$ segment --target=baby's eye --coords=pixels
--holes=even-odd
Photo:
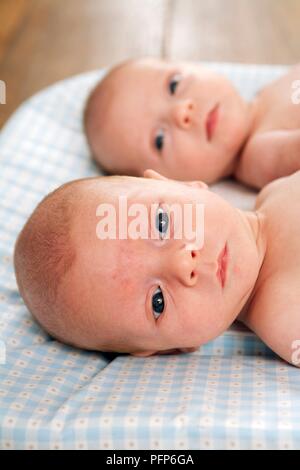
[[[163,149],[164,143],[164,134],[162,130],[161,129],[157,135],[156,134],[155,141],[155,148],[159,151],[161,151]]]
[[[169,83],[169,90],[171,95],[174,95],[179,82],[181,78],[182,77],[178,74],[174,75],[176,76],[173,76]]]
[[[156,214],[156,218],[155,223],[157,231],[158,230],[161,239],[162,238],[163,239],[167,232],[169,227],[169,217],[168,213],[164,211],[161,207],[159,207]]]
[[[152,297],[152,308],[154,315],[155,319],[156,319],[163,313],[164,309],[164,297],[162,291],[160,287],[158,287],[155,291]]]

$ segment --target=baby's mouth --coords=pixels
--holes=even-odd
[[[218,260],[218,266],[216,275],[222,287],[223,288],[224,288],[226,281],[226,275],[228,260],[228,251],[227,242],[219,255]]]
[[[208,141],[211,141],[212,138],[218,121],[219,113],[219,103],[217,103],[210,111],[207,116],[206,123],[206,133]]]

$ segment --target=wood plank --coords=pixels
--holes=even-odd
[[[299,27],[300,9],[300,0],[205,0],[63,0],[0,0],[0,49],[2,56],[0,63],[0,78],[7,84],[7,105],[0,105],[0,126],[20,103],[33,93],[55,81],[80,72],[112,64],[130,57],[150,55],[190,60],[207,60],[270,63],[293,63],[299,61],[300,55]]]
[[[24,27],[11,48],[9,56],[0,65],[0,78],[6,82],[7,88],[7,105],[0,105],[0,126],[21,102],[36,91],[56,81],[71,75],[113,64],[130,57],[137,57],[145,55],[161,56],[165,14],[168,0],[100,0],[37,0]]]
[[[212,0],[206,1],[184,0],[174,0],[174,8],[172,16],[172,32],[167,49],[167,56],[184,60],[230,61],[245,63],[273,63],[290,64],[299,62],[300,56],[299,24],[300,12],[300,0]]]
[[[24,22],[27,13],[30,9],[32,5],[31,0],[1,0],[0,3],[0,63],[5,55],[5,54],[8,49],[10,42],[15,36]]]

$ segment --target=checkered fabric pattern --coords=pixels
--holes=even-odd
[[[0,164],[1,172],[0,195],[0,448],[5,449],[256,449],[300,448],[300,373],[298,369],[281,361],[250,331],[235,325],[221,336],[192,354],[136,358],[126,355],[112,355],[83,351],[67,346],[51,338],[39,327],[25,307],[17,289],[12,264],[13,249],[16,237],[31,211],[46,193],[68,180],[99,174],[99,169],[92,163],[82,129],[82,111],[88,91],[106,73],[101,70],[68,79],[46,89],[25,102],[14,114],[0,133]],[[229,64],[208,64],[213,68],[228,76],[246,98],[250,98],[262,86],[282,74],[286,68],[281,67]],[[231,182],[215,185],[214,190],[242,208],[251,208],[255,197],[254,193]]]

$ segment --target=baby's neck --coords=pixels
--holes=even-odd
[[[254,133],[257,126],[258,121],[259,117],[259,100],[257,96],[253,98],[253,100],[247,103],[248,109],[248,122],[247,139]]]
[[[259,115],[259,102],[256,96],[252,101],[248,102],[245,101],[247,120],[245,127],[245,131],[244,133],[243,140],[241,143],[237,153],[236,153],[235,157],[231,163],[229,170],[225,176],[234,174],[237,169],[239,165],[242,154],[249,139],[254,133],[256,128]]]
[[[237,317],[237,320],[242,321],[247,313],[249,307],[256,293],[258,286],[259,275],[264,263],[266,254],[267,244],[265,225],[265,216],[262,212],[258,211],[239,211],[245,223],[248,227],[250,237],[252,238],[255,243],[256,248],[257,252],[257,275],[255,283],[248,296],[244,300],[244,304],[241,309]]]

